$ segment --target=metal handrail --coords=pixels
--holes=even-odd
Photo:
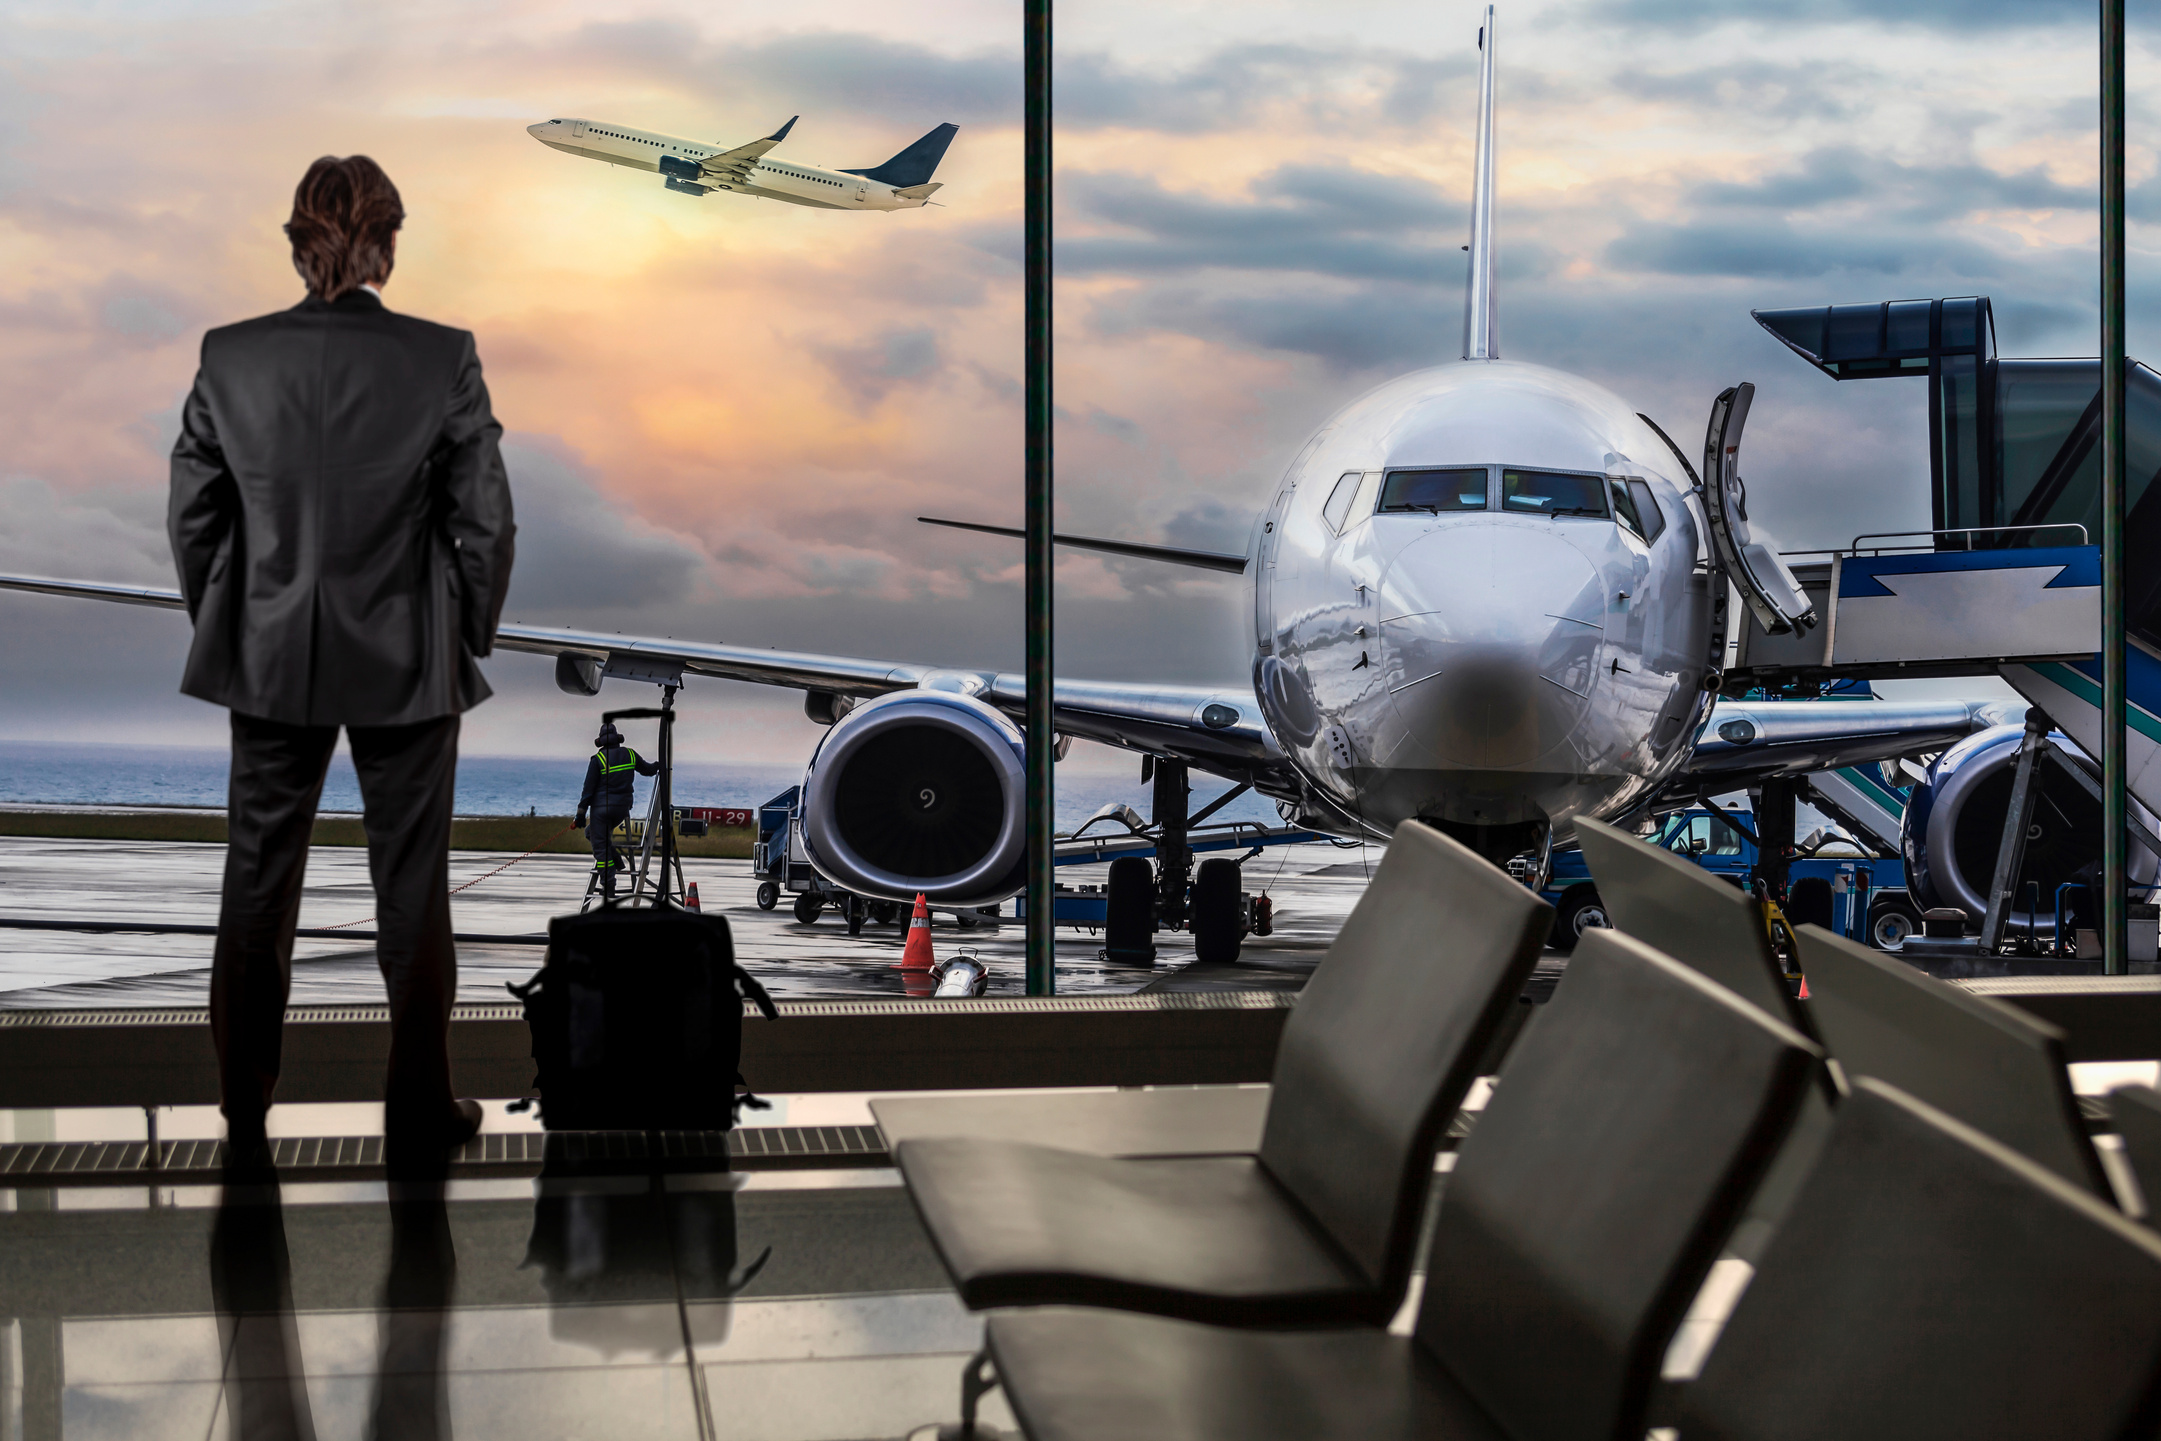
[[[1996,535],[2064,529],[2077,530],[2082,545],[2091,543],[2088,530],[2082,523],[2061,522],[2034,525],[1974,527],[1946,530],[1922,530],[1903,532],[1866,533],[1856,536],[1849,548],[1828,553],[1859,555],[1863,541],[1927,536],[1932,542],[1939,537],[1967,535]],[[1890,551],[1933,550],[1936,546],[1931,544],[1896,547],[1875,546],[1867,548],[1875,555]]]

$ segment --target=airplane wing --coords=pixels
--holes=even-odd
[[[786,137],[798,117],[793,117],[772,135],[706,158],[700,163],[701,179],[718,183],[743,184],[756,161],[772,149]]]
[[[974,696],[1017,719],[1025,712],[1025,679],[1017,673],[946,669],[919,664],[506,623],[496,632],[496,649],[555,657],[559,684],[576,693],[593,693],[605,677],[653,683],[677,681],[686,674],[865,699],[909,688],[943,689]],[[1275,794],[1297,795],[1297,778],[1266,726],[1250,689],[1060,679],[1055,684],[1055,725],[1060,733],[1187,761],[1201,769]],[[183,610],[184,598],[175,590],[0,575],[0,589]]]
[[[1887,700],[1755,702],[1723,701],[1715,706],[1679,779],[1694,780],[1715,791],[1739,789],[1769,777],[1794,776],[1943,750],[1972,732],[2023,720],[2024,701],[1973,701],[1951,699],[1916,701]]]

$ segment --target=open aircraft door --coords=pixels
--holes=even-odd
[[[1770,537],[1754,535],[1747,513],[1745,484],[1738,471],[1738,450],[1755,388],[1750,382],[1723,391],[1714,401],[1705,441],[1705,506],[1711,537],[1711,548],[1720,568],[1736,586],[1752,614],[1769,635],[1783,635],[1816,627],[1819,618],[1797,579],[1768,542]]]

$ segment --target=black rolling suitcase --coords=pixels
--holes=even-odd
[[[537,1069],[540,1115],[547,1130],[720,1131],[731,1129],[736,1118],[744,999],[770,1018],[777,1014],[764,988],[735,963],[727,920],[668,905],[646,908],[612,905],[551,920],[545,964],[531,982],[509,988],[524,1004]]]

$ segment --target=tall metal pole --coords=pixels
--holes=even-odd
[[[2100,0],[2101,79],[2101,191],[2102,433],[2101,518],[2103,703],[2101,721],[2103,788],[2103,955],[2106,974],[2127,974],[2126,775],[2127,691],[2124,576],[2126,339],[2125,334],[2125,59],[2124,0]]]
[[[1023,0],[1025,121],[1025,509],[1027,918],[1026,993],[1034,997],[1054,994],[1055,759],[1053,630],[1052,141],[1051,0]]]

